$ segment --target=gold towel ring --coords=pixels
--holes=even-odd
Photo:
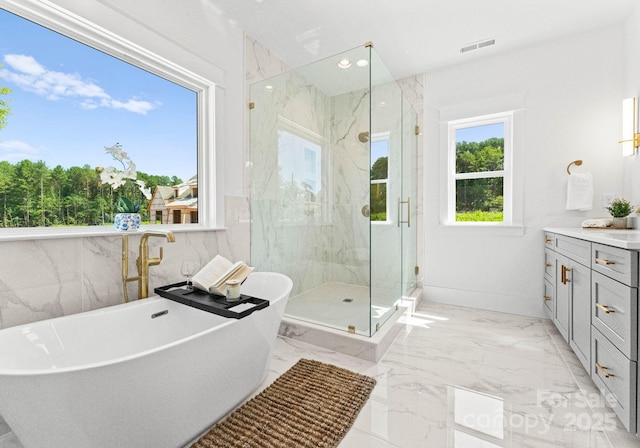
[[[577,166],[581,166],[582,164],[582,160],[575,160],[568,165],[566,170],[569,175],[571,174],[570,169],[571,165],[575,164]]]

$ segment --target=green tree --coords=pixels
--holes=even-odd
[[[370,216],[372,221],[384,221],[388,218],[386,216],[387,204],[387,183],[371,183],[370,188]],[[388,179],[388,157],[379,157],[373,164],[370,171],[370,179],[375,180]]]
[[[476,179],[462,179],[457,181],[456,188],[456,212],[474,212],[478,211],[493,212],[502,212],[503,204],[503,177],[489,177]],[[456,147],[456,173],[472,173],[479,172],[500,171],[504,169],[504,139],[494,137],[481,142],[457,142]]]
[[[7,100],[6,100],[1,97],[11,93],[11,89],[4,87],[0,87],[0,129],[4,128],[7,123],[7,118],[10,113],[10,107]],[[0,67],[2,66],[0,63]]]
[[[14,167],[9,162],[5,161],[0,161],[0,195],[2,195],[2,227],[9,227],[10,216],[7,199],[9,194],[13,179],[14,171]]]

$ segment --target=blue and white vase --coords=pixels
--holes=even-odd
[[[126,232],[134,231],[138,231],[141,223],[141,217],[139,213],[119,213],[115,215],[114,223],[116,230]]]

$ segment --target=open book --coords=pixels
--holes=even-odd
[[[220,255],[216,255],[215,257],[193,276],[192,281],[195,287],[213,294],[226,295],[226,282],[229,280],[235,280],[244,281],[248,275],[252,272],[254,268],[250,267],[241,261],[233,263]]]

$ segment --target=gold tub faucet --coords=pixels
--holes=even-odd
[[[169,243],[175,242],[175,236],[171,231],[153,230],[146,230],[141,237],[139,247],[139,255],[136,263],[138,275],[134,277],[130,277],[128,271],[128,235],[123,235],[122,252],[122,276],[124,296],[125,303],[129,301],[127,287],[127,283],[133,281],[138,281],[138,299],[146,298],[149,294],[149,267],[159,265],[163,258],[163,248],[160,246],[159,257],[153,258],[149,258],[149,250],[148,241],[149,237],[165,237]]]

